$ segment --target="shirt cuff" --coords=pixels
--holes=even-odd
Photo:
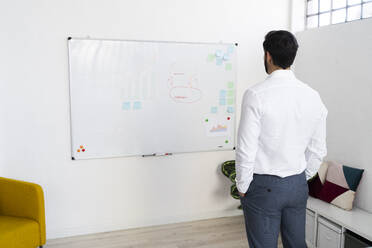
[[[239,182],[235,180],[236,181],[236,185],[239,192],[245,194],[247,191],[252,181],[252,180],[245,181],[243,182]]]

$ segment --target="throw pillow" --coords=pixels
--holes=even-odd
[[[330,203],[344,209],[348,210],[352,210],[353,202],[355,197],[355,193],[360,182],[364,170],[347,166],[334,162],[328,162],[328,169],[327,173],[326,180],[319,194],[319,199]]]
[[[328,168],[328,164],[327,162],[323,162],[320,167],[317,174],[312,178],[309,181],[308,179],[309,195],[316,198],[319,198],[319,194],[325,182]]]

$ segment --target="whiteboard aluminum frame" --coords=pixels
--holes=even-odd
[[[72,111],[71,80],[71,65],[69,49],[69,41],[74,40],[87,40],[110,41],[119,41],[132,42],[155,43],[165,43],[182,44],[219,45],[233,45],[237,50],[238,44],[237,42],[228,43],[224,42],[197,42],[175,41],[147,40],[125,39],[100,38],[84,37],[76,37],[68,36],[66,40],[67,42],[68,64],[69,103],[70,129],[70,133],[71,159],[76,160],[73,156],[73,149],[72,120]],[[235,97],[234,102],[234,111],[235,115],[234,120],[234,131],[233,133],[234,137],[234,141],[233,148],[224,148],[203,150],[182,152],[169,152],[169,155],[150,155],[145,154],[127,155],[112,155],[95,157],[87,158],[79,158],[78,160],[105,159],[115,158],[130,157],[167,157],[178,154],[199,153],[204,152],[227,151],[233,151],[236,149],[237,139],[237,126],[236,110],[237,102],[236,104],[237,88],[237,73],[235,73],[235,82],[234,93]],[[236,51],[236,67],[238,67],[238,54]]]

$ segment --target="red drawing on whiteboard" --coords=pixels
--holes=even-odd
[[[180,86],[176,86],[176,87],[171,88],[169,94],[170,98],[174,100],[175,102],[186,103],[193,103],[201,99],[201,90],[196,88]]]
[[[196,102],[201,99],[202,95],[201,89],[197,88],[198,80],[197,75],[195,74],[184,73],[183,71],[174,71],[175,64],[173,64],[172,69],[170,75],[168,79],[169,95],[172,100],[179,103],[192,103]]]

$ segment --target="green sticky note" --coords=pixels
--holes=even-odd
[[[234,90],[228,90],[227,92],[227,96],[230,97],[234,97]]]
[[[232,64],[230,63],[226,63],[225,68],[227,70],[231,70],[232,68]]]
[[[208,63],[209,62],[212,62],[215,58],[215,54],[209,54],[207,58]]]
[[[234,83],[231,81],[230,80],[227,84],[227,86],[229,89],[234,88]]]
[[[228,106],[229,105],[233,105],[234,103],[234,98],[228,98],[227,101]]]

